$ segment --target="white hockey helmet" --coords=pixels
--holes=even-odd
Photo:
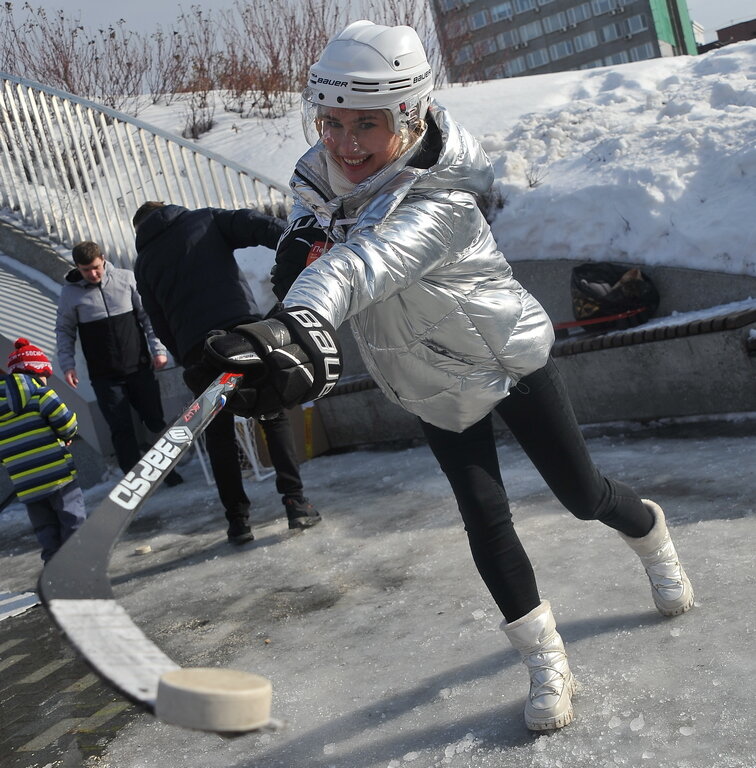
[[[420,127],[427,111],[433,86],[433,74],[422,43],[416,31],[408,26],[382,26],[367,20],[360,20],[350,24],[327,44],[319,59],[310,69],[308,83],[302,95],[303,121],[306,139],[312,146],[318,141],[317,118],[321,106],[351,109],[383,109],[389,113],[393,122],[390,126],[395,133],[405,139]]]

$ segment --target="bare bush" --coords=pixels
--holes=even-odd
[[[112,108],[121,111],[127,106],[132,115],[136,115],[149,100],[143,92],[145,77],[149,67],[148,42],[142,35],[126,30],[125,21],[121,20],[104,30],[99,30],[99,35],[93,40],[96,49],[95,60],[96,69],[91,97]]]
[[[179,19],[187,59],[183,62],[187,72],[184,89],[189,95],[188,103],[185,109],[185,124],[182,134],[185,138],[196,139],[213,127],[215,110],[215,91],[217,87],[216,67],[221,60],[216,44],[217,38],[217,26],[211,15],[204,12],[200,6],[194,5],[189,14],[182,14]]]
[[[339,24],[341,13],[337,0],[273,0],[265,4],[248,0],[237,0],[232,10],[223,14],[222,33],[226,53],[220,83],[226,95],[226,108],[246,116],[253,114],[268,117],[278,117],[290,109],[293,95],[299,93],[304,86],[308,69]]]
[[[6,3],[4,9],[2,58],[5,63],[4,70],[99,102],[114,109],[123,109],[127,104],[135,115],[144,101],[143,87],[148,61],[146,40],[140,35],[127,30],[122,20],[106,28],[93,31],[87,30],[77,18],[69,19],[61,10],[49,15],[43,8],[32,8],[28,3],[23,6],[26,15],[23,21],[16,23],[12,3]]]
[[[42,8],[33,8],[27,4],[23,7],[27,14],[25,20],[18,25],[14,25],[14,43],[16,47],[16,60],[17,74],[83,96],[93,96],[96,69],[97,52],[93,37],[81,24],[78,18],[70,19],[60,10],[50,15]],[[8,4],[6,13],[13,14],[12,5]]]
[[[161,100],[167,105],[171,104],[178,94],[186,90],[185,61],[187,57],[184,39],[180,32],[176,30],[165,32],[159,26],[156,31],[150,35],[151,44],[146,47],[147,65],[145,76],[146,93],[150,95],[153,104],[158,104]]]
[[[534,189],[541,185],[548,175],[548,169],[538,163],[532,162],[525,171],[526,180],[529,188]]]

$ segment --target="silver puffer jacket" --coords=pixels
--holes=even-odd
[[[348,318],[368,370],[388,398],[432,425],[459,432],[486,416],[520,378],[544,366],[554,339],[551,322],[539,303],[513,278],[511,268],[497,247],[475,197],[489,190],[494,173],[485,152],[468,132],[452,120],[444,108],[433,103],[428,117],[440,131],[442,144],[438,160],[427,169],[409,166],[403,157],[362,182],[345,197],[336,197],[329,186],[323,144],[316,145],[299,160],[290,183],[297,201],[290,220],[313,213],[335,242],[331,249],[301,273],[284,300],[285,306],[304,306],[315,310],[337,327]]]

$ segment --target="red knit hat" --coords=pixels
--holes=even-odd
[[[8,362],[8,369],[10,373],[24,373],[49,377],[52,376],[52,366],[49,360],[39,348],[33,345],[25,338],[18,338],[14,343],[15,350],[9,355]]]

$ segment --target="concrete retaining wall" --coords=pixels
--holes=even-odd
[[[692,337],[660,340],[648,343],[569,354],[556,352],[581,423],[653,419],[662,417],[755,411],[754,358],[746,348],[754,331],[752,325]],[[420,440],[422,436],[416,418],[389,402],[369,379],[348,326],[339,330],[345,354],[345,374],[337,393],[317,403],[331,449],[347,449],[359,446]],[[681,268],[655,266],[643,268],[658,287],[662,299],[656,316],[703,309],[756,296],[756,277],[693,270]],[[571,269],[580,262],[567,260],[549,261],[532,260],[513,263],[514,275],[538,298],[555,323],[573,319],[569,287]],[[41,239],[0,221],[0,250],[60,282],[70,265],[60,252]],[[180,368],[158,373],[167,421],[176,416],[191,397],[182,380]],[[96,470],[97,462],[113,453],[96,404],[91,401],[84,421],[91,425],[93,449],[88,459]]]

